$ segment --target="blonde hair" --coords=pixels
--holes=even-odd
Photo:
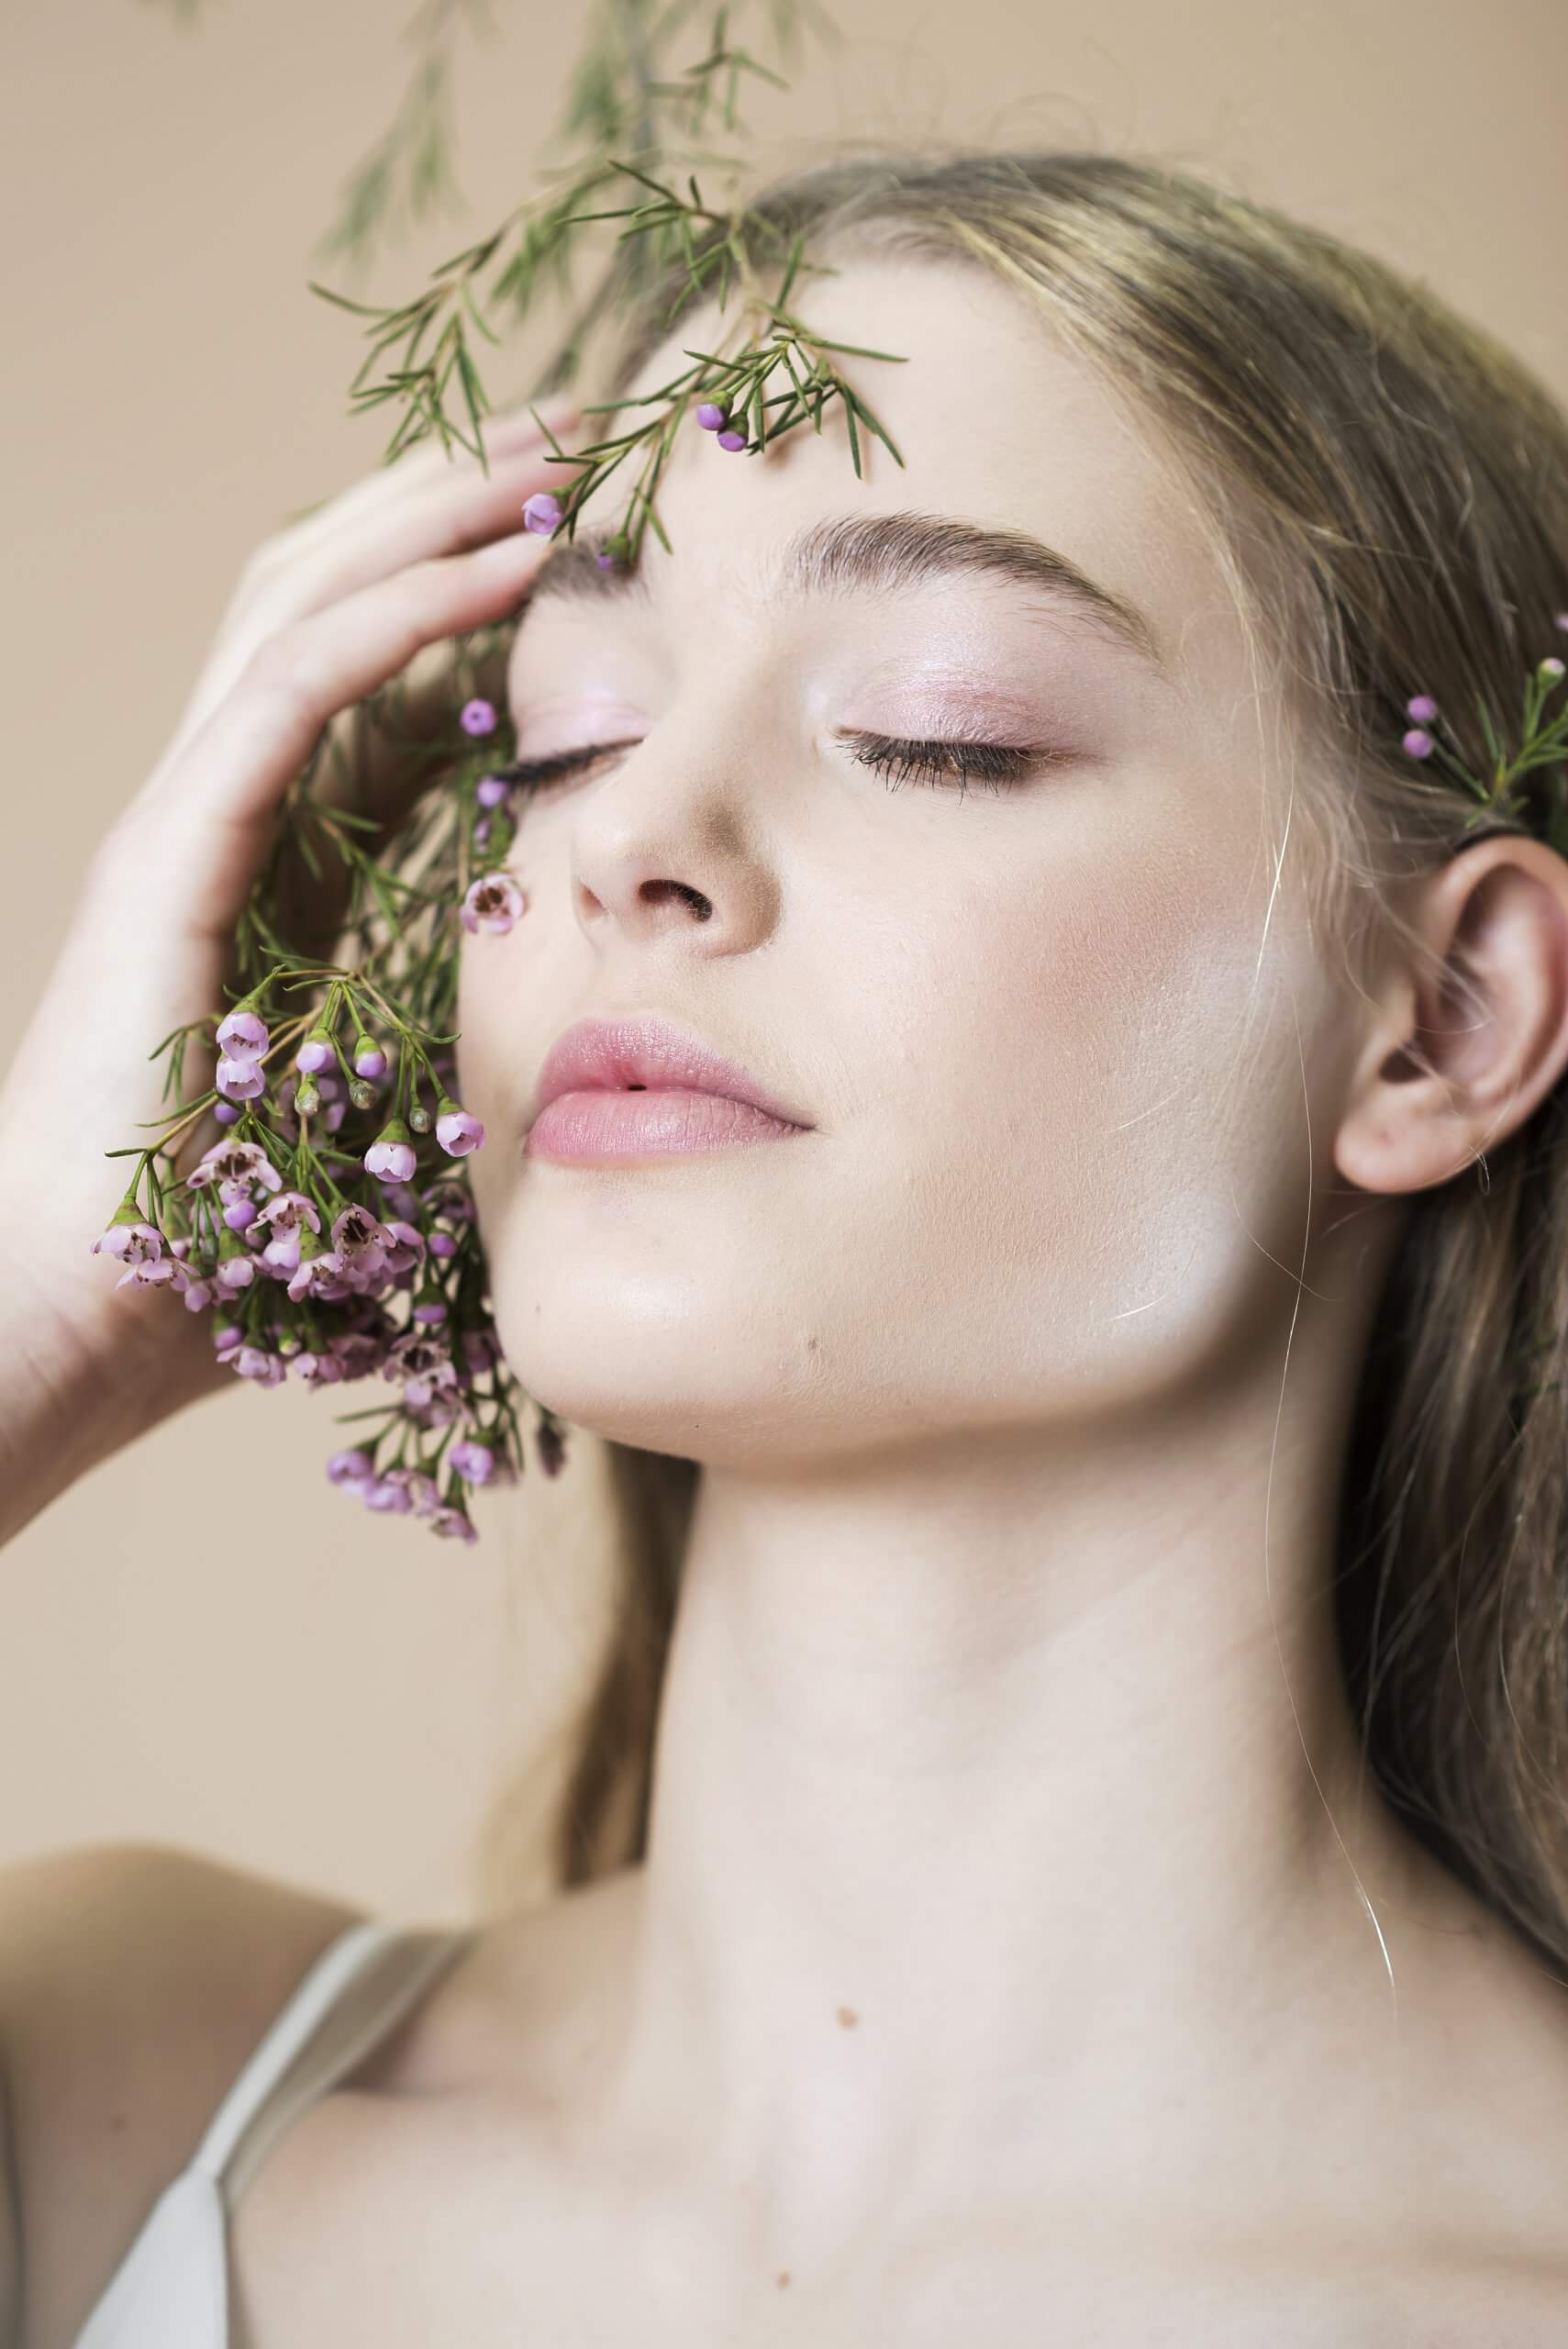
[[[958,262],[992,273],[1127,397],[1188,477],[1242,617],[1257,677],[1267,673],[1313,779],[1293,817],[1304,824],[1316,918],[1360,984],[1380,935],[1426,953],[1392,903],[1389,876],[1429,872],[1454,852],[1468,801],[1399,752],[1407,697],[1434,691],[1473,772],[1489,768],[1475,699],[1510,714],[1568,596],[1568,417],[1516,356],[1422,285],[1325,233],[1158,163],[1107,154],[854,155],[789,174],[750,198],[748,245],[762,272],[799,229],[808,260],[884,255]],[[1553,1088],[1518,1133],[1470,1172],[1413,1197],[1363,1364],[1347,1451],[1338,1537],[1337,1637],[1371,1776],[1419,1840],[1554,1965],[1568,1961],[1568,1411],[1562,1377],[1568,1309],[1568,1143],[1562,1088]],[[595,1676],[571,1727],[572,1760],[550,1832],[550,1879],[564,1888],[643,1857],[652,1743],[699,1464],[609,1443],[606,1448],[617,1527],[616,1598]],[[695,300],[683,262],[635,307],[599,397],[618,398]],[[482,1839],[496,1884],[513,1869],[518,1789],[502,1798]],[[809,276],[792,297],[809,321]]]

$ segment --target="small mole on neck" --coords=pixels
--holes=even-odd
[[[847,2028],[854,2026],[860,2021],[856,2011],[849,2006],[840,2006],[837,2011],[838,2020],[840,2025]]]

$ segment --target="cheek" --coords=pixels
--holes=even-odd
[[[1224,899],[1199,860],[1131,859],[1125,853],[1067,871],[1058,859],[981,901],[945,910],[940,930],[929,938],[929,985],[960,1141],[966,1132],[979,1147],[1006,1141],[1055,1153],[1084,1149],[1116,1157],[1116,1129],[1193,1080],[1215,1041],[1219,990],[1207,974],[1217,953],[1224,955],[1239,942],[1237,902]]]
[[[1184,1321],[1188,1337],[1225,1321],[1259,1263],[1246,1230],[1268,1153],[1246,1154],[1248,1132],[1282,1132],[1290,1121],[1280,1071],[1296,1064],[1287,992],[1271,1000],[1256,983],[1264,916],[1223,846],[1185,843],[1171,852],[1122,852],[1066,881],[1059,861],[1034,881],[944,915],[922,946],[923,1084],[907,1088],[893,1151],[919,1174],[903,1187],[902,1250],[920,1253],[950,1329],[980,1322],[1016,1368],[1040,1349],[1086,1364]]]

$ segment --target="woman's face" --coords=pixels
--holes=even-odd
[[[527,1394],[608,1438],[723,1466],[786,1473],[957,1436],[1149,1408],[1235,1375],[1288,1312],[1312,1178],[1307,1140],[1324,1159],[1343,1060],[1329,979],[1272,855],[1288,797],[1257,715],[1240,620],[1173,469],[1118,401],[1001,286],[958,266],[867,261],[810,284],[801,312],[823,337],[906,355],[906,364],[840,358],[906,461],[862,436],[864,480],[853,476],[840,403],[757,457],[727,452],[693,419],[684,424],[656,500],[673,551],[645,535],[636,587],[534,596],[519,628],[508,685],[522,760],[616,745],[526,805],[507,862],[529,904],[510,933],[465,938],[460,986],[459,1097],[488,1130],[470,1165],[502,1345]],[[573,1021],[651,1013],[694,1030],[810,1120],[786,1141],[608,1164],[525,1155],[541,1063]],[[878,774],[862,757],[871,736],[999,745],[1033,755],[1012,785]],[[933,561],[938,518],[1040,542],[1142,619],[1115,618],[1001,558]],[[877,575],[789,584],[780,572],[793,540],[840,522],[890,524]],[[684,325],[650,362],[633,391],[662,384],[723,329],[715,314]],[[587,504],[578,528],[606,532],[622,518],[634,457]]]

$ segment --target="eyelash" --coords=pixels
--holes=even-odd
[[[962,797],[971,780],[979,780],[1004,792],[1024,779],[1043,753],[1009,746],[948,740],[911,740],[859,731],[846,738],[862,745],[852,754],[855,760],[883,774],[893,790],[892,770],[897,769],[899,782],[912,774],[938,787],[957,782]],[[589,746],[539,761],[517,762],[503,770],[507,780],[536,790],[584,767],[616,749],[636,745]]]

